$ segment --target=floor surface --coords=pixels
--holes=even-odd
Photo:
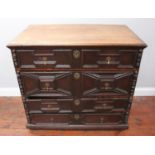
[[[129,129],[121,131],[116,131],[96,130],[85,130],[87,131],[81,130],[30,130],[25,127],[26,121],[23,105],[20,97],[0,97],[0,135],[16,135],[35,136],[39,135],[42,136],[46,135],[57,136],[103,136],[117,135],[115,136],[132,135],[155,135],[155,97],[134,97],[134,98],[130,115],[129,120]]]

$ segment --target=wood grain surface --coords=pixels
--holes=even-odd
[[[143,41],[136,36],[127,26],[121,25],[31,25],[23,32],[12,41],[8,44],[8,47],[21,46],[76,46],[84,46],[88,46],[86,45],[93,46],[99,45],[104,46],[140,46],[145,47],[146,45]]]
[[[83,130],[30,130],[25,127],[26,123],[26,119],[25,117],[23,105],[20,97],[1,97],[0,100],[0,135],[2,136],[11,135],[16,136],[14,135],[23,136],[21,135],[30,136],[39,136],[37,135],[44,136],[106,136],[111,135],[115,136],[132,135],[136,136],[137,135],[155,135],[155,115],[154,111],[155,107],[155,97],[134,97],[133,105],[131,110],[131,114],[129,118],[129,129],[121,131],[116,131],[112,130],[108,131],[104,130],[91,130],[87,131]]]

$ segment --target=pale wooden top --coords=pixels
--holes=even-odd
[[[121,25],[31,25],[23,32],[12,41],[8,44],[8,47],[21,46],[81,46],[103,46],[112,46],[140,46],[145,47],[146,45],[143,41],[138,38],[127,26]]]

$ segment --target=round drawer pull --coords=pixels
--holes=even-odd
[[[80,51],[78,50],[74,50],[73,52],[73,56],[76,60],[77,59],[80,57]]]
[[[74,100],[74,104],[77,106],[81,105],[80,104],[80,100],[79,99],[75,99],[77,100]]]
[[[111,57],[107,56],[109,57],[106,57],[106,64],[110,64],[111,62]]]
[[[80,77],[80,73],[76,72],[75,74],[74,72],[74,79],[78,80]]]
[[[79,120],[80,116],[79,114],[75,114],[74,117],[75,120]]]

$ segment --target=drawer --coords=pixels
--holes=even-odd
[[[111,112],[113,113],[124,112],[125,112],[129,104],[129,102],[127,98],[121,99],[117,98],[109,99],[91,98],[93,99],[87,98],[83,98],[79,99],[31,99],[27,99],[26,102],[28,109],[30,113],[72,113],[76,112],[89,113]]]
[[[107,69],[114,68],[118,69],[123,68],[132,68],[136,67],[136,63],[137,59],[138,50],[126,49],[83,49],[83,54],[82,67],[85,68],[102,68]]]
[[[32,69],[39,68],[54,68],[59,69],[63,68],[65,69],[77,67],[80,67],[80,53],[78,57],[78,52],[76,49],[66,48],[57,48],[53,49],[40,49],[28,50],[24,49],[16,50],[16,52],[17,64],[19,68],[28,68]]]
[[[106,72],[108,71],[80,72],[64,71],[62,72],[22,72],[21,71],[20,76],[22,83],[24,93],[27,97],[40,98],[38,97],[51,98],[82,98],[89,97],[110,96],[114,95],[119,96],[127,96],[127,98],[130,94],[134,76],[134,72],[120,72],[116,71]]]
[[[82,72],[81,91],[83,97],[93,97],[106,96],[104,97],[110,96],[108,97],[115,96],[127,96],[129,97],[131,92],[133,80],[134,80],[134,72],[130,71],[123,72],[117,71],[118,72],[114,71],[90,71],[88,72]]]
[[[20,74],[21,82],[23,87],[24,95],[27,97],[36,97],[51,98],[55,98],[64,97],[62,98],[68,97],[72,97],[73,95],[72,76],[72,72],[67,72],[63,71],[65,72],[21,72]]]
[[[61,123],[68,124],[109,124],[114,123],[119,124],[124,123],[124,117],[126,117],[122,114],[89,114],[31,114],[30,117],[31,123],[34,124],[48,123],[57,124]]]
[[[19,68],[26,68],[33,69],[38,68],[59,69],[64,68],[62,69],[81,68],[87,68],[85,69],[92,68],[102,68],[106,69],[115,68],[113,69],[122,68],[134,68],[136,65],[138,50],[116,49],[93,48],[83,48],[77,47],[79,48],[66,48],[36,49],[31,50],[31,49],[27,50],[21,49],[16,50],[16,52],[17,64]]]

